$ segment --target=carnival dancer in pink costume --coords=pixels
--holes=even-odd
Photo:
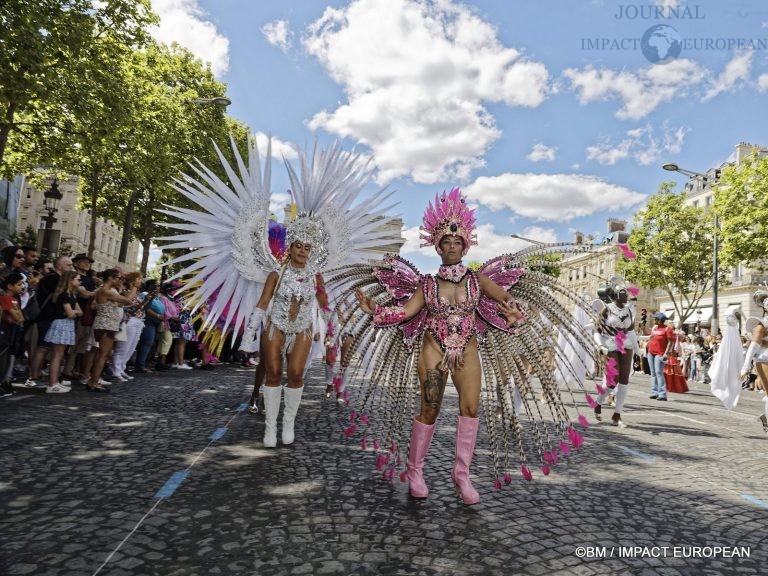
[[[353,313],[343,328],[359,333],[360,357],[368,356],[373,366],[371,382],[361,390],[362,405],[351,416],[351,424],[344,433],[352,436],[360,426],[368,431],[375,418],[384,437],[383,452],[378,438],[374,437],[373,446],[378,453],[377,466],[389,480],[401,469],[400,480],[409,482],[410,495],[419,499],[429,496],[423,470],[449,375],[459,395],[455,460],[451,476],[457,493],[466,505],[478,503],[479,495],[469,478],[478,432],[482,381],[483,385],[484,415],[496,471],[496,486],[511,482],[511,444],[515,444],[522,474],[528,480],[532,475],[527,463],[531,455],[541,460],[545,475],[558,456],[549,444],[553,430],[540,421],[541,416],[523,362],[524,356],[533,367],[550,401],[556,425],[572,442],[559,444],[564,454],[584,441],[569,423],[550,369],[546,365],[535,326],[525,318],[534,305],[549,319],[559,316],[558,322],[586,349],[595,352],[595,345],[572,320],[570,313],[541,286],[556,286],[556,279],[523,267],[510,255],[494,258],[475,272],[461,262],[471,245],[476,245],[474,211],[469,209],[458,187],[435,198],[424,215],[421,236],[426,245],[433,245],[443,261],[436,275],[420,275],[414,267],[397,256],[388,255],[380,267],[373,268],[373,284],[364,265],[355,267],[332,278],[328,282],[354,288],[363,315]],[[406,464],[403,469],[399,447],[404,429],[410,419],[414,376],[418,376],[420,400],[418,416],[413,418]],[[537,257],[557,251],[555,246],[519,252],[530,265],[540,261]],[[525,412],[519,416],[513,408],[513,380],[519,384]],[[375,351],[369,355],[370,335],[376,335]],[[370,443],[366,432],[361,444],[365,450]],[[496,405],[502,406],[500,417],[496,416]],[[533,439],[523,438],[525,432],[532,433]]]

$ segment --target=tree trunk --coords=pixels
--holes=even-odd
[[[6,113],[5,121],[0,126],[0,169],[3,166],[4,154],[12,127],[15,113],[16,103],[10,103]]]
[[[90,196],[91,208],[91,220],[88,250],[88,256],[92,259],[95,250],[96,234],[96,228],[98,216],[97,211],[98,185],[98,172],[94,169],[91,176]]]
[[[151,218],[146,218],[142,221],[140,242],[142,243],[142,252],[141,271],[143,275],[146,275],[153,236],[154,227]],[[154,203],[155,197],[154,190],[150,189],[148,194],[146,212],[148,214],[152,214],[154,210]]]
[[[131,235],[133,216],[134,208],[138,198],[138,190],[135,190],[130,197],[126,209],[124,225],[119,254],[118,259],[120,263],[126,264],[127,256]]]

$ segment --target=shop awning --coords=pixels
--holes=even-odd
[[[698,321],[703,322],[709,322],[711,318],[712,314],[712,307],[710,306],[708,307],[703,307],[694,311],[689,317],[687,322],[694,323]],[[697,314],[700,309],[701,314]]]

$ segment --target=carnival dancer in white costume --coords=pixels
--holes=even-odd
[[[565,332],[559,330],[558,339],[558,347],[563,351],[564,363],[560,358],[556,362],[558,382],[574,384],[584,387],[587,376],[593,374],[595,370],[594,359],[590,356],[588,351]],[[592,319],[584,312],[585,303],[592,302],[587,293],[581,295],[581,304],[574,305],[572,313],[575,322],[582,327],[582,333],[587,336],[592,334],[594,327]],[[572,371],[564,370],[563,365],[572,367]]]
[[[741,383],[740,374],[743,363],[743,350],[739,330],[738,320],[735,314],[732,312],[726,315],[726,326],[720,346],[715,354],[708,372],[710,379],[710,386],[712,394],[720,400],[727,409],[731,410],[736,407],[741,390]]]
[[[632,369],[634,354],[637,347],[632,310],[628,305],[628,289],[619,278],[612,278],[610,282],[601,288],[609,301],[606,305],[600,300],[595,302],[603,304],[594,338],[600,349],[601,353],[607,356],[605,386],[598,386],[597,404],[593,407],[596,419],[601,420],[602,405],[611,391],[616,388],[615,408],[611,420],[612,425],[622,428],[626,427],[621,418],[621,414],[628,390],[629,379]]]
[[[746,323],[746,330],[751,333],[751,342],[745,356],[741,374],[742,380],[748,376],[753,362],[760,383],[765,394],[763,399],[764,405],[764,413],[759,416],[764,432],[768,433],[768,315],[768,290],[761,288],[756,291],[753,296],[753,301],[764,310],[762,317],[750,317]]]
[[[262,179],[258,148],[252,136],[247,168],[233,140],[232,151],[237,171],[216,147],[228,184],[203,165],[193,167],[199,180],[186,175],[175,188],[204,211],[170,207],[163,212],[183,222],[166,224],[187,233],[165,239],[174,241],[171,247],[190,251],[173,262],[192,262],[175,276],[187,279],[186,288],[192,291],[191,306],[199,307],[217,292],[216,300],[203,324],[203,331],[225,315],[224,334],[231,327],[234,337],[245,324],[240,349],[251,353],[258,349],[257,334],[263,322],[261,349],[267,382],[263,388],[265,415],[264,446],[277,446],[277,418],[283,393],[285,398],[281,441],[286,445],[294,442],[294,424],[303,393],[303,375],[313,337],[313,304],[317,302],[325,320],[331,312],[322,278],[323,270],[368,260],[376,255],[376,249],[396,241],[382,205],[390,195],[383,189],[363,199],[359,197],[363,187],[370,181],[372,172],[359,155],[344,151],[336,144],[325,150],[315,150],[311,158],[298,150],[299,173],[286,161],[297,216],[286,224],[286,259],[280,263],[269,248],[268,234],[270,211],[271,141],[268,145]],[[281,387],[284,360],[286,363],[287,387]]]

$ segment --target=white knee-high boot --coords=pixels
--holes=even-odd
[[[294,433],[294,425],[296,416],[300,405],[303,392],[303,386],[300,388],[294,388],[284,387],[285,403],[283,419],[282,438],[283,444],[288,445],[292,444],[295,438]]]
[[[280,407],[282,392],[282,386],[270,387],[272,386],[262,386],[265,408],[265,430],[263,443],[265,447],[276,447],[277,443],[277,419]]]

